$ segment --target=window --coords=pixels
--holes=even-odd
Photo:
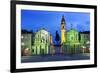
[[[76,41],[77,39],[77,33],[76,35]]]
[[[42,40],[41,38],[41,42],[42,44]]]
[[[34,52],[34,49],[32,49],[32,52]]]
[[[47,40],[46,38],[46,42],[47,44]]]
[[[63,28],[64,30],[64,25]]]
[[[71,36],[71,40],[73,40],[73,36]]]

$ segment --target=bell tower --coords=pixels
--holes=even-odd
[[[66,26],[64,15],[62,16],[61,25],[61,44],[65,42],[65,24]]]

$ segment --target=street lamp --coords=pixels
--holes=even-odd
[[[82,52],[84,55],[85,52],[85,48],[87,47],[83,46],[82,47]]]

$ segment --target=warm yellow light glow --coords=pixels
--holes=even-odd
[[[61,41],[61,43],[64,43],[65,41],[65,30],[62,30]]]

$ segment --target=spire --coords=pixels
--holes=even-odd
[[[65,19],[63,14],[61,22],[62,25],[64,23],[65,25]]]
[[[62,19],[62,21],[65,21],[64,16],[63,14]]]
[[[71,29],[74,29],[72,27],[73,25],[71,23]]]

